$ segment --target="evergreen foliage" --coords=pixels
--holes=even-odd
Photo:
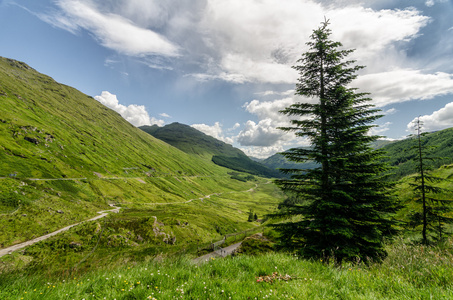
[[[453,218],[445,215],[453,210],[451,203],[453,200],[448,200],[430,197],[433,194],[445,194],[447,190],[434,184],[444,181],[445,179],[430,174],[432,167],[428,163],[442,158],[430,156],[430,152],[434,147],[428,146],[422,141],[421,124],[419,118],[416,123],[417,139],[416,138],[417,145],[411,148],[416,150],[413,160],[416,162],[418,173],[415,177],[415,182],[410,184],[417,195],[416,202],[420,204],[421,208],[421,212],[417,211],[411,214],[410,219],[410,224],[414,227],[422,225],[422,242],[427,245],[431,239],[441,241],[443,233],[445,233],[447,224],[453,223]]]
[[[390,217],[399,207],[397,203],[390,195],[393,184],[385,180],[382,173],[389,168],[381,161],[383,152],[371,148],[370,144],[379,137],[368,135],[369,130],[373,127],[370,123],[381,117],[369,102],[368,95],[348,86],[362,67],[354,65],[355,61],[343,60],[354,50],[340,50],[341,43],[328,40],[331,33],[326,20],[311,36],[311,41],[306,44],[311,48],[302,57],[294,68],[299,71],[300,77],[296,89],[296,94],[307,98],[316,98],[319,102],[296,103],[280,112],[295,118],[291,120],[292,126],[280,129],[295,132],[296,136],[306,137],[313,143],[311,148],[295,148],[282,153],[285,157],[296,162],[314,161],[319,167],[312,169],[286,169],[282,171],[293,175],[289,178],[275,181],[289,197],[279,207],[279,212],[272,216],[285,219],[274,227],[281,233],[281,244],[285,247],[298,249],[303,257],[322,259],[326,262],[333,259],[337,265],[345,261],[368,260],[379,260],[385,257],[384,238],[395,234]]]

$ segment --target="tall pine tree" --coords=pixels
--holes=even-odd
[[[419,118],[415,124],[415,129],[417,133],[416,143],[418,144],[412,148],[416,150],[415,161],[416,161],[418,174],[415,177],[415,182],[410,184],[418,197],[414,200],[421,205],[421,211],[415,211],[410,216],[410,223],[413,227],[422,226],[422,243],[427,244],[431,241],[441,241],[446,230],[446,224],[453,224],[453,218],[447,215],[453,211],[452,204],[453,200],[441,199],[432,195],[435,195],[451,193],[451,191],[440,187],[438,184],[446,180],[440,177],[434,176],[429,172],[433,169],[427,162],[442,159],[439,157],[434,157],[430,156],[430,151],[433,147],[426,146],[422,140],[423,135],[421,131],[422,125]]]
[[[305,257],[323,259],[327,262],[332,259],[339,265],[344,261],[365,260],[379,260],[386,255],[384,248],[384,238],[395,233],[389,216],[400,207],[390,195],[392,184],[380,175],[389,168],[379,160],[383,153],[370,147],[370,143],[379,137],[367,135],[374,125],[368,125],[381,117],[371,104],[367,93],[360,93],[348,85],[357,77],[356,73],[364,67],[354,65],[355,61],[344,59],[354,50],[341,50],[342,44],[329,39],[331,34],[327,20],[318,29],[314,30],[308,43],[309,49],[293,68],[299,71],[300,77],[296,89],[296,95],[317,99],[316,103],[296,103],[280,112],[292,117],[291,126],[280,129],[294,132],[297,136],[306,137],[311,141],[311,148],[295,148],[282,153],[288,159],[298,162],[313,161],[319,164],[318,168],[308,170],[288,169],[282,171],[291,174],[291,178],[275,181],[289,197],[279,205],[279,212],[273,215],[285,220],[273,226],[281,233],[281,242],[283,246],[296,249]]]

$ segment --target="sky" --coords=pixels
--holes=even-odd
[[[390,139],[400,139],[412,133],[415,118],[420,117],[425,132],[453,127],[453,0],[227,0],[102,0],[0,0],[0,56],[22,61],[59,82],[74,87],[114,110],[135,126],[156,124],[162,126],[175,122],[186,124],[241,149],[250,156],[265,158],[289,148],[307,145],[307,140],[277,129],[287,125],[290,119],[278,112],[296,102],[313,101],[295,95],[295,87],[299,74],[292,67],[306,50],[310,35],[325,19],[329,20],[333,40],[341,42],[344,49],[356,49],[349,57],[365,67],[351,84],[361,92],[369,92],[373,103],[384,115],[376,123],[371,133]]]

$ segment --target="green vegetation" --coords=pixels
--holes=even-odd
[[[420,183],[416,181],[418,174],[412,174],[414,175],[407,176],[398,181],[396,188],[397,194],[404,206],[398,213],[397,218],[405,223],[405,235],[410,237],[418,241],[423,241],[422,230],[423,232],[423,223],[420,218],[422,217],[422,205],[418,199],[420,199],[420,192],[414,189],[414,185],[419,185]],[[452,199],[453,181],[450,179],[453,178],[453,165],[445,165],[438,169],[430,171],[430,176],[442,179],[442,180],[436,183],[436,187],[443,192],[437,196],[441,199]],[[430,230],[428,230],[432,235],[426,235],[432,241],[439,242],[443,239],[439,237],[438,219],[433,219]],[[445,238],[451,235],[453,231],[453,226],[446,224],[444,224],[441,229],[442,235]],[[453,217],[452,211],[442,212],[442,215],[448,218]],[[414,222],[414,214],[418,217],[416,222]],[[449,209],[449,205],[446,206],[441,208]],[[438,205],[436,202],[434,205]]]
[[[232,156],[245,155],[242,151],[232,146],[214,138],[190,126],[176,122],[171,124],[160,127],[156,125],[150,126],[141,126],[140,129],[161,140],[177,148],[186,153],[195,155],[211,160],[213,155]]]
[[[314,162],[294,162],[288,159],[281,153],[277,153],[261,161],[262,164],[274,170],[277,169],[313,169],[319,166],[318,165],[318,164]]]
[[[107,217],[78,225],[56,236],[0,258],[0,299],[208,299],[409,299],[453,299],[453,241],[450,236],[451,226],[445,226],[444,239],[438,244],[420,245],[421,225],[406,227],[402,237],[384,245],[388,256],[353,260],[339,267],[332,262],[337,260],[334,252],[329,263],[322,257],[304,261],[291,252],[276,252],[280,235],[268,227],[267,214],[273,212],[285,196],[270,180],[249,174],[264,174],[231,148],[206,142],[187,141],[184,152],[161,141],[134,127],[90,97],[37,72],[22,62],[0,58],[0,242],[0,249],[96,216],[97,211],[111,209],[109,203],[121,207],[119,213],[110,213]],[[408,216],[419,208],[412,185],[417,175],[402,177],[397,186],[396,195],[406,205],[395,217],[411,226]],[[191,259],[210,251],[211,243],[225,238],[225,246],[246,239],[234,258],[212,259],[197,266]],[[398,175],[414,173],[410,168],[409,140],[386,144],[392,164],[403,169]],[[439,145],[433,155],[451,158],[452,129],[426,135],[426,145]],[[445,165],[430,174],[443,179],[437,187],[452,191],[453,165]],[[211,162],[216,159],[239,169],[234,172]],[[173,130],[188,129],[182,133],[190,136],[191,129],[177,123]],[[291,196],[282,205],[299,205]],[[291,216],[292,221],[302,221],[301,216]],[[451,191],[442,196],[451,198]],[[445,212],[446,217],[452,217],[451,212]]]
[[[309,49],[294,67],[300,75],[296,89],[296,94],[304,97],[316,99],[316,103],[301,102],[292,105],[280,112],[293,118],[290,126],[281,129],[309,139],[313,148],[295,148],[282,153],[287,158],[296,162],[314,161],[319,167],[307,170],[295,169],[284,170],[292,178],[275,181],[290,198],[279,205],[280,211],[272,216],[284,220],[272,226],[282,234],[281,245],[286,248],[297,249],[303,257],[335,261],[339,265],[346,261],[363,260],[378,260],[385,257],[384,240],[395,233],[391,217],[399,208],[397,201],[391,195],[391,184],[380,174],[389,168],[382,161],[382,151],[371,148],[370,143],[379,137],[367,135],[374,121],[381,117],[369,102],[368,93],[359,93],[348,85],[357,77],[356,73],[364,67],[354,65],[355,61],[345,61],[346,57],[354,50],[341,50],[342,43],[330,41],[331,32],[326,21],[318,29],[314,30],[308,43]]]
[[[417,137],[416,141],[417,145],[412,147],[415,151],[417,155],[414,159],[416,161],[418,173],[414,177],[416,183],[410,183],[416,195],[415,202],[419,204],[420,208],[410,214],[411,225],[415,227],[418,225],[422,225],[422,241],[425,245],[432,240],[441,241],[446,230],[446,224],[453,224],[453,219],[447,215],[453,211],[451,204],[452,199],[447,200],[438,197],[439,195],[444,194],[450,191],[437,185],[446,179],[440,177],[434,176],[429,172],[433,169],[428,163],[440,158],[430,157],[430,151],[434,147],[426,147],[422,139],[420,119],[417,119],[416,125]]]
[[[107,108],[92,98],[70,87],[58,83],[48,76],[39,73],[24,63],[0,57],[0,187],[2,191],[0,198],[0,247],[5,247],[25,241],[96,216],[98,211],[109,209],[108,204],[116,204],[122,207],[122,211],[146,208],[142,214],[148,213],[153,203],[180,203],[214,194],[250,190],[257,183],[234,180],[228,174],[231,170],[215,165],[209,160],[185,153],[153,137],[128,123],[117,113]],[[239,213],[230,218],[222,218],[225,230],[239,230],[252,225],[247,222],[248,205],[239,218]],[[218,234],[214,224],[206,224],[209,228],[205,234],[210,237]],[[216,206],[211,206],[212,211],[201,210],[197,213],[215,215]],[[185,208],[175,206],[167,211],[173,213]]]
[[[252,160],[240,150],[232,146],[205,134],[187,125],[177,123],[173,123],[160,128],[156,125],[139,127],[144,131],[157,138],[189,154],[194,154],[205,159],[210,160],[216,164],[236,171],[249,173],[255,175],[267,177],[281,177],[280,172],[270,169],[263,165]]]
[[[233,157],[214,155],[211,160],[216,164],[236,171],[249,173],[255,175],[267,177],[281,177],[280,171],[270,169],[261,164],[253,161],[244,154]]]
[[[387,247],[388,257],[380,264],[347,264],[340,268],[317,261],[302,260],[292,255],[281,253],[272,253],[254,256],[243,255],[224,259],[211,259],[207,262],[197,265],[186,258],[161,256],[141,262],[125,261],[120,265],[107,264],[99,265],[97,270],[84,274],[69,274],[57,276],[50,276],[44,273],[35,272],[31,274],[25,273],[3,276],[0,281],[0,299],[105,299],[174,299],[245,299],[386,299],[453,299],[453,258],[451,239],[448,244],[439,247],[411,246],[401,241]]]
[[[386,156],[385,161],[395,168],[389,172],[393,180],[402,178],[403,177],[417,172],[417,164],[414,158],[417,154],[413,151],[411,149],[415,142],[413,137],[411,137],[406,139],[388,144],[381,148],[386,152]],[[453,163],[453,127],[439,131],[430,133],[424,133],[424,147],[434,147],[431,152],[432,157],[441,157],[441,160],[434,161],[432,165],[434,168],[438,168],[444,165]]]

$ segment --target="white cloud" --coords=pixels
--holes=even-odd
[[[104,46],[120,53],[132,56],[157,55],[172,57],[179,55],[179,50],[177,46],[169,41],[163,36],[151,30],[139,26],[130,20],[118,14],[108,13],[102,12],[96,9],[91,1],[87,0],[59,0],[55,2],[62,11],[55,14],[41,15],[41,19],[55,26],[71,32],[75,33],[80,29],[84,29],[92,33],[95,38]]]
[[[391,122],[387,122],[384,124],[376,127],[372,127],[369,132],[369,135],[381,135],[390,129],[391,128],[389,128],[392,123]]]
[[[162,116],[160,117],[171,118],[171,116],[166,113],[162,113],[158,115]]]
[[[238,142],[243,146],[272,146],[280,140],[282,136],[282,131],[278,130],[273,124],[272,119],[263,119],[258,124],[250,120],[246,122],[245,127],[239,134],[237,138]]]
[[[380,107],[395,103],[403,102],[416,99],[420,99],[424,100],[433,98],[440,95],[453,94],[453,75],[441,72],[433,74],[423,74],[420,70],[406,69],[394,69],[396,70],[380,73],[363,75],[357,78],[352,85],[361,89],[361,91],[370,92],[376,106]]]
[[[257,147],[253,146],[247,147],[241,147],[240,150],[242,150],[247,156],[254,157],[262,159],[268,158],[276,153],[285,151],[284,150],[284,148],[280,145],[275,145],[277,146],[263,147]]]
[[[107,91],[103,91],[100,95],[93,97],[98,101],[104,105],[119,113],[123,118],[135,126],[139,126],[156,124],[160,126],[164,126],[164,121],[153,118],[150,118],[145,106],[132,104],[127,106],[120,104],[116,96]]]
[[[261,120],[266,119],[270,119],[275,121],[273,122],[284,122],[288,120],[286,116],[280,113],[279,111],[284,109],[295,103],[297,101],[293,98],[286,98],[282,99],[268,101],[260,101],[256,99],[246,103],[242,106],[246,109],[246,111],[257,116]]]
[[[214,122],[216,123],[212,126],[204,124],[194,124],[190,126],[204,133],[224,142],[229,144],[233,144],[234,140],[230,137],[225,137],[223,132],[222,125],[218,122]]]
[[[422,27],[430,20],[412,8],[401,10],[383,10],[377,11],[354,4],[347,6],[325,5],[312,1],[287,0],[284,4],[275,0],[232,1],[209,0],[203,18],[199,25],[199,30],[203,35],[203,42],[216,53],[206,66],[205,76],[197,73],[197,78],[202,80],[219,79],[241,83],[248,82],[295,83],[298,75],[291,67],[306,49],[305,44],[313,29],[317,27],[326,15],[331,21],[333,32],[333,38],[342,41],[346,48],[358,48],[354,57],[361,59],[360,63],[382,69],[384,59],[391,59],[397,62],[402,61],[404,53],[396,50],[392,45],[397,42],[408,41],[416,37]]]
[[[391,109],[388,109],[382,112],[384,115],[390,115],[394,114],[398,112],[398,110],[394,108],[389,108]]]
[[[434,111],[431,115],[420,116],[420,120],[422,124],[422,132],[429,132],[448,128],[453,127],[453,102],[450,102],[438,111]],[[418,118],[414,118],[407,126],[407,131],[411,132],[415,132],[414,128]]]
[[[449,0],[427,0],[425,3],[426,6],[431,7],[435,5],[437,3],[444,3],[448,1]]]
[[[229,132],[233,131],[237,129],[241,126],[239,123],[235,123],[233,126],[233,127],[227,129],[228,133]]]
[[[393,56],[397,55],[399,59],[404,58],[404,52],[397,52],[392,45],[396,42],[400,42],[409,41],[418,36],[420,29],[428,24],[429,18],[425,16],[420,15],[420,12],[412,8],[408,8],[403,10],[384,10],[376,11],[372,9],[358,6],[349,6],[331,10],[327,14],[331,21],[332,39],[341,41],[346,48],[357,49],[353,56],[358,59],[360,64],[371,65],[377,65],[370,62],[378,58],[382,65],[381,57],[390,55]]]

